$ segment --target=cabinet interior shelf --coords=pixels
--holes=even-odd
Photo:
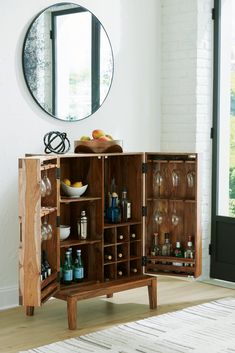
[[[58,166],[55,164],[50,164],[52,163],[49,164],[41,165],[40,170],[43,171],[55,168]]]
[[[195,259],[177,257],[169,256],[168,257],[164,256],[148,256],[148,259],[152,260],[156,260],[160,262],[181,262],[186,263],[193,264],[195,263]]]
[[[65,248],[73,246],[91,245],[98,243],[101,243],[101,240],[83,240],[72,239],[68,240],[62,241],[60,243],[60,247],[63,248]]]
[[[142,224],[141,223],[140,221],[130,221],[130,222],[114,223],[105,223],[104,225],[104,229],[113,228],[125,226],[132,225]]]
[[[69,197],[63,196],[60,198],[60,202],[63,203],[81,202],[86,201],[92,201],[101,200],[101,197],[88,197],[90,196],[80,197],[73,198]]]
[[[192,203],[196,203],[196,200],[194,199],[184,199],[174,198],[170,197],[172,198],[160,197],[151,197],[147,198],[147,201],[160,201],[179,202]]]
[[[52,273],[49,277],[48,277],[41,282],[41,289],[45,288],[48,284],[54,281],[57,277],[57,272]]]

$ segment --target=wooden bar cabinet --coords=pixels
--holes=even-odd
[[[104,295],[112,297],[113,293],[147,285],[150,308],[157,308],[157,275],[161,274],[179,276],[189,276],[198,277],[201,272],[201,243],[199,215],[198,158],[197,154],[127,153],[93,154],[75,154],[30,156],[19,159],[19,214],[20,236],[20,302],[25,308],[27,315],[33,315],[35,308],[53,297],[67,301],[69,329],[75,329],[77,324],[76,304],[78,300]],[[123,188],[127,190],[131,206],[131,219],[110,224],[106,219],[107,199],[113,179],[115,182],[117,195],[121,195]],[[84,265],[84,280],[80,283],[63,284],[60,277],[60,265],[64,260],[67,248],[72,248],[74,252],[80,248]],[[158,234],[159,246],[163,246],[165,233],[169,233],[173,247],[177,241],[186,246],[188,235],[193,239],[194,249],[194,258],[177,258],[177,267],[173,256],[152,255],[153,236]],[[61,181],[67,179],[81,182],[89,185],[83,196],[77,198],[65,196],[61,190]],[[88,235],[86,240],[79,240],[77,232],[77,221],[82,209],[85,210],[88,218]],[[46,279],[41,280],[41,258],[43,250],[47,252],[52,272]],[[52,190],[51,195],[41,196],[41,181],[45,175],[51,180]],[[52,225],[52,233],[50,239],[42,240],[41,225],[45,222]],[[68,240],[60,241],[60,228],[63,223],[72,228]],[[172,222],[174,216],[178,222]]]

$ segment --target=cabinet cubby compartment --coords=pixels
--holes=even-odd
[[[117,245],[116,250],[117,254],[116,252],[116,257],[118,262],[127,260],[128,258],[129,260],[129,245],[128,243],[125,243]]]
[[[132,224],[134,225],[130,225],[129,236],[130,241],[141,240],[142,234],[141,228],[141,224]]]
[[[133,258],[140,257],[141,255],[141,246],[140,241],[134,241],[130,243],[130,256],[131,260]]]
[[[141,260],[142,259],[138,259],[134,260],[130,260],[130,276],[136,276],[140,275],[142,271]]]
[[[117,237],[116,242],[119,243],[125,242],[129,241],[129,227],[127,226],[123,226],[121,227],[117,227]]]
[[[116,228],[107,228],[109,229],[104,229],[104,246],[107,246],[111,244],[115,244],[116,242]]]
[[[115,262],[116,260],[116,246],[108,246],[104,248],[104,264],[109,263]]]
[[[117,279],[120,279],[124,277],[128,277],[129,275],[129,263],[127,260],[126,262],[122,262],[117,264],[117,271],[116,273]]]
[[[104,267],[104,282],[109,282],[107,281],[115,280],[117,278],[116,275],[117,269],[116,271],[117,267],[116,264],[112,263],[114,264],[106,264]]]
[[[102,235],[100,230],[101,228],[102,217],[101,219],[102,210],[100,201],[96,200],[97,201],[89,201],[66,203],[60,203],[60,225],[66,225],[71,227],[69,236],[67,239],[71,241],[79,240],[77,223],[80,217],[82,210],[85,210],[88,219],[87,224],[87,241],[98,240],[102,240]]]
[[[75,156],[70,158],[66,158],[60,157],[60,169],[61,173],[60,180],[69,179],[73,183],[77,181],[81,181],[84,185],[88,184],[88,187],[82,198],[91,197],[102,197],[102,159],[97,156],[92,157],[82,156],[78,158]],[[62,194],[62,198],[67,196]]]

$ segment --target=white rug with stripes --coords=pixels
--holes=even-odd
[[[235,352],[235,297],[230,297],[195,306],[174,312],[152,317],[145,319],[120,325],[107,329],[71,339],[69,339],[19,353],[98,353],[102,352],[121,353],[131,353],[135,352],[142,353],[216,353],[231,353]]]

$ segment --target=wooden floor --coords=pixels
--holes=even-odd
[[[172,311],[220,298],[230,296],[235,296],[235,290],[208,284],[198,282],[165,277],[158,277],[158,309],[154,310],[149,310],[148,301],[147,287],[127,291],[116,294],[110,300],[103,297],[82,301],[78,303],[78,329],[73,331],[67,330],[66,302],[58,300],[51,300],[41,307],[36,309],[34,317],[26,317],[22,307],[15,308],[3,311],[0,311],[0,352],[9,353],[15,353],[21,350],[25,350],[68,338],[77,336],[109,327],[109,326],[130,321],[134,321],[139,319]]]

